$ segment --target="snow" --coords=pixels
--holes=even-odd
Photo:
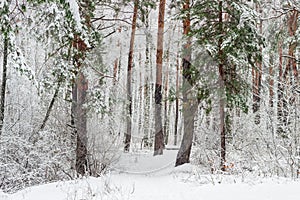
[[[94,200],[98,199],[117,200],[180,200],[218,200],[222,199],[239,200],[252,200],[256,199],[263,200],[280,200],[284,199],[291,200],[298,200],[300,193],[299,189],[300,185],[300,181],[292,181],[288,179],[279,178],[267,179],[257,177],[248,181],[242,180],[240,176],[230,175],[223,175],[197,174],[198,167],[188,164],[175,168],[173,166],[177,151],[170,150],[164,152],[164,155],[152,157],[152,152],[145,151],[135,152],[122,155],[119,162],[116,164],[110,173],[102,177],[96,178],[85,178],[71,181],[50,183],[25,189],[14,194],[10,194],[0,193],[0,200],[72,200]]]
[[[77,26],[75,27],[79,30],[77,31],[81,31],[82,29],[82,27],[80,15],[78,3],[77,4],[76,0],[67,0],[68,4],[69,3],[71,14],[72,12],[73,18],[75,21]]]

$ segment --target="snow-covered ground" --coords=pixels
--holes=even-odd
[[[174,150],[164,151],[164,156],[159,156],[153,157],[151,152],[140,152],[125,154],[122,155],[119,162],[115,166],[111,173],[99,178],[87,178],[79,180],[60,182],[37,186],[25,189],[14,194],[5,194],[0,192],[0,200],[103,200],[186,200],[228,200],[284,200],[300,200],[300,181],[292,181],[288,179],[277,179],[254,178],[244,177],[240,175],[215,175],[203,174],[198,171],[197,167],[189,164],[180,167],[174,168],[174,163],[177,151]]]

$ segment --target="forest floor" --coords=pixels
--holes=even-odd
[[[152,152],[146,151],[142,151],[123,154],[115,165],[110,173],[100,178],[87,178],[70,181],[52,183],[28,188],[13,194],[0,193],[0,200],[222,200],[283,200],[300,200],[300,181],[292,181],[291,179],[275,178],[263,178],[253,177],[244,174],[218,175],[204,174],[198,170],[196,166],[189,164],[174,168],[174,164],[177,150],[166,150],[162,156],[153,157]]]

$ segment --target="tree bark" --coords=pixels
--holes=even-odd
[[[293,71],[294,79],[295,84],[298,84],[298,73],[296,60],[294,59],[295,57],[294,53],[297,46],[297,44],[296,42],[292,42],[289,46],[289,54],[288,65],[286,71],[291,70]],[[290,37],[294,37],[296,33],[298,26],[298,20],[299,12],[295,7],[293,10],[288,17],[289,17],[288,22],[288,29],[289,35]]]
[[[76,91],[72,91],[73,102],[76,106],[75,107],[73,116],[75,116],[74,122],[76,130],[77,135],[76,136],[76,161],[75,165],[77,173],[83,176],[91,173],[89,169],[88,162],[88,152],[87,147],[88,143],[87,136],[87,109],[83,106],[86,102],[87,93],[88,87],[88,81],[85,76],[82,69],[83,62],[85,58],[87,50],[87,45],[76,33],[73,43],[73,48],[75,48],[77,52],[74,56],[74,62],[79,72],[76,74],[77,76],[72,89],[76,89]],[[81,13],[80,14],[83,19],[85,19],[85,24],[89,30],[91,26],[91,15],[90,11],[92,2],[89,0],[83,0],[79,2],[79,4]],[[77,95],[75,98],[75,94]]]
[[[79,174],[84,175],[88,172],[88,167],[87,146],[87,111],[85,107],[84,106],[85,101],[86,103],[86,98],[88,87],[88,83],[86,78],[82,72],[80,72],[78,78],[76,82],[77,88],[77,97],[76,116],[75,125],[77,130],[77,134],[76,163],[76,170]]]
[[[261,61],[256,64],[256,68],[253,67],[252,70],[252,76],[253,82],[252,86],[253,94],[253,113],[255,113],[259,111],[261,98],[260,96],[261,90],[262,69],[262,63]],[[260,115],[257,113],[255,117],[255,123],[258,124],[260,123]],[[259,28],[259,31],[261,35],[262,33],[262,20],[260,20],[258,28]],[[261,12],[261,8],[257,5],[257,9],[260,13]],[[260,54],[262,54],[262,47],[260,50]]]
[[[169,94],[169,90],[168,86],[169,82],[169,68],[170,50],[170,44],[171,36],[169,36],[169,46],[167,50],[167,60],[165,73],[164,82],[164,94],[165,98],[164,103],[164,142],[166,146],[168,144],[169,134],[169,121],[168,110],[168,106],[169,98],[168,100]]]
[[[194,118],[197,111],[198,106],[198,102],[196,98],[191,94],[191,90],[193,86],[193,83],[191,75],[191,42],[190,38],[187,38],[187,42],[183,48],[183,52],[185,52],[182,65],[183,69],[183,114],[184,128],[184,132],[180,148],[177,155],[175,166],[178,166],[190,162],[190,156],[192,144],[194,136]],[[190,17],[189,12],[183,22],[183,33],[186,37],[190,30]],[[183,8],[185,11],[189,10],[190,0],[185,0]]]
[[[152,140],[151,135],[151,128],[150,121],[151,115],[150,117],[151,105],[151,90],[150,83],[149,78],[152,70],[150,50],[151,41],[151,37],[149,21],[149,12],[148,8],[146,8],[145,17],[145,34],[146,40],[145,53],[145,68],[144,79],[145,83],[144,88],[144,97],[145,101],[144,118],[144,130],[143,143],[144,147],[148,147],[152,146],[153,143],[150,141]]]
[[[221,150],[220,154],[221,158],[221,170],[225,171],[226,155],[226,130],[225,125],[226,127],[225,120],[225,77],[223,52],[222,49],[223,39],[224,38],[220,37],[218,43],[218,50],[219,64],[218,68],[219,76],[219,88],[221,92],[219,103],[219,108],[220,122],[219,127],[220,131],[221,143]],[[223,32],[223,1],[219,0],[219,28],[219,33],[222,34]]]
[[[159,7],[158,25],[157,44],[156,68],[156,74],[155,95],[155,127],[154,156],[157,155],[161,155],[163,154],[164,144],[164,138],[162,122],[162,73],[163,51],[163,46],[164,38],[163,40],[164,29],[164,25],[165,5],[166,1],[164,0],[160,0]]]
[[[128,59],[127,78],[127,105],[128,103],[127,114],[126,119],[127,119],[126,123],[127,125],[127,129],[125,135],[125,143],[124,152],[129,152],[130,148],[131,137],[132,127],[131,121],[132,115],[132,89],[131,84],[132,78],[133,58],[134,44],[135,38],[136,24],[138,8],[139,0],[135,0],[134,3],[134,10],[132,24],[132,30],[131,34],[129,52]]]
[[[282,41],[279,41],[278,45],[279,61],[279,74],[278,78],[277,95],[277,118],[278,122],[277,127],[277,133],[279,134],[283,132],[283,108],[284,110],[283,103],[284,99],[283,96],[284,92],[283,94],[284,87],[283,89],[283,60],[282,45]]]
[[[77,52],[74,56],[74,64],[79,71],[76,75],[76,80],[74,80],[74,84],[72,90],[72,95],[71,120],[71,124],[74,123],[74,133],[76,133],[76,159],[75,168],[77,173],[83,176],[88,172],[88,168],[87,143],[87,111],[85,107],[84,109],[84,104],[86,100],[86,96],[88,88],[88,83],[82,71],[82,62],[85,58],[85,54],[87,50],[87,46],[79,36],[75,35],[75,38],[73,42],[73,48],[75,48]]]
[[[175,115],[174,132],[174,143],[172,144],[177,145],[178,135],[178,127],[179,111],[179,67],[180,69],[179,64],[179,57],[177,53],[176,73],[176,91],[175,108]]]
[[[269,64],[270,62],[269,71],[269,103],[270,107],[273,107],[274,105],[274,72],[273,67],[274,63],[273,62],[274,58],[273,55],[270,55],[270,60]]]
[[[3,64],[2,75],[1,92],[0,109],[0,137],[3,131],[4,120],[5,114],[4,115],[5,109],[5,102],[6,92],[7,74],[7,69],[8,51],[9,41],[7,36],[4,36],[4,40],[3,57]]]

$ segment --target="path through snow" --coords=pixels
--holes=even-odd
[[[177,151],[165,151],[164,155],[153,157],[151,152],[123,154],[111,173],[101,178],[90,178],[79,180],[63,182],[59,182],[28,188],[11,195],[0,193],[0,200],[228,200],[300,200],[300,182],[285,180],[287,179],[274,179],[270,180],[262,179],[243,182],[241,177],[223,176],[199,175],[195,166],[187,165],[177,168],[173,167]]]

